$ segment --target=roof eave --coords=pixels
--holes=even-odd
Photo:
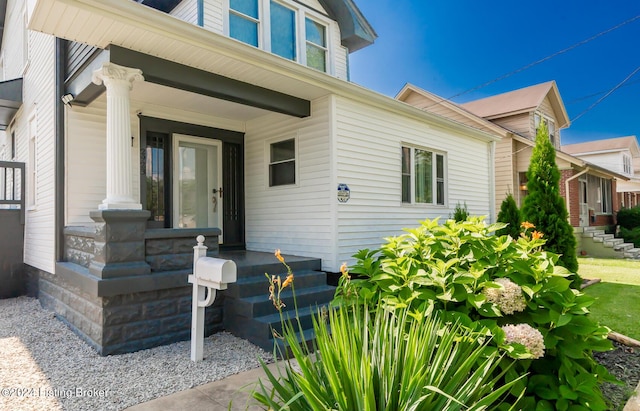
[[[319,0],[320,3],[332,18],[337,21],[340,28],[342,44],[351,52],[353,52],[373,44],[377,36],[376,32],[352,0]]]

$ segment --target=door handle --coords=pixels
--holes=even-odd
[[[216,189],[217,188],[212,189],[212,193],[215,194],[219,194],[220,197],[222,197],[223,190],[221,186],[220,188]]]

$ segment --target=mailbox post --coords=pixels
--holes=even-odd
[[[198,243],[194,248],[193,274],[189,275],[188,282],[193,284],[192,307],[191,344],[191,360],[195,362],[203,360],[203,351],[205,308],[213,304],[215,299],[217,290],[225,290],[228,283],[236,282],[237,276],[237,269],[234,261],[208,257],[206,255],[208,247],[204,246],[205,236],[199,235],[196,239]]]

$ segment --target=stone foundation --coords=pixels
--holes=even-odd
[[[186,279],[193,270],[193,248],[196,244],[196,236],[203,233],[207,238],[208,256],[218,255],[218,229],[164,229],[145,230],[144,226],[149,215],[148,211],[120,210],[104,210],[91,213],[97,225],[90,227],[68,227],[65,231],[65,261],[56,263],[56,275],[29,267],[28,274],[37,284],[37,295],[44,307],[53,311],[101,355],[125,353],[190,339],[192,286]],[[224,292],[219,292],[213,306],[207,308],[205,318],[205,337],[223,329]]]

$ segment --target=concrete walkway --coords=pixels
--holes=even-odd
[[[264,409],[257,406],[257,402],[251,398],[251,393],[256,386],[259,378],[265,383],[267,377],[261,367],[247,371],[233,375],[224,379],[199,386],[194,388],[156,399],[127,408],[126,411],[155,411],[159,410],[168,411],[205,411],[224,411],[229,410],[236,411],[247,410],[252,411]],[[276,372],[276,364],[270,364],[269,367],[272,372]]]

